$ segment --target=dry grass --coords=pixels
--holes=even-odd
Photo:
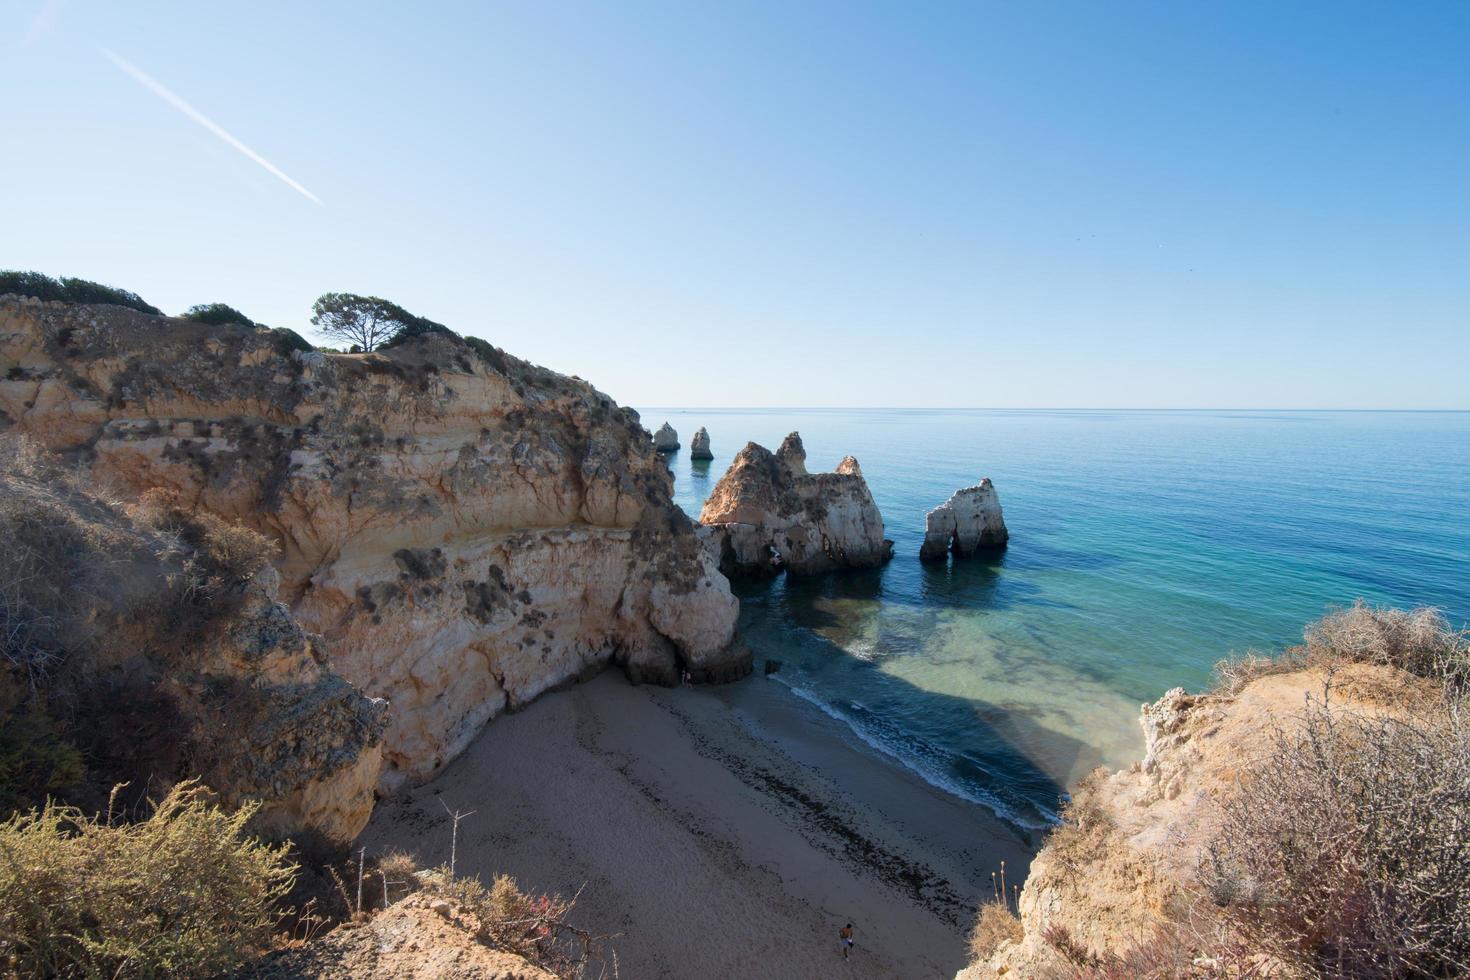
[[[1314,668],[1331,669],[1348,664],[1369,664],[1396,668],[1416,677],[1428,679],[1440,684],[1449,698],[1461,699],[1470,685],[1470,632],[1453,627],[1438,609],[1423,606],[1412,610],[1370,606],[1360,600],[1349,608],[1334,610],[1304,630],[1304,643],[1273,658],[1251,652],[1215,665],[1216,692],[1233,695],[1257,677]]]
[[[109,590],[109,565],[140,551],[140,542],[125,530],[126,522],[114,504],[84,492],[79,476],[26,440],[5,440],[0,443],[0,553],[6,557],[0,572],[0,654],[7,668],[34,689],[46,683],[71,646],[87,640],[86,605],[99,601]]]
[[[271,562],[277,552],[274,542],[250,528],[227,521],[211,513],[187,507],[179,493],[164,489],[152,489],[144,493],[128,510],[138,523],[159,533],[166,543],[159,556],[163,560],[177,564],[180,569],[175,588],[182,603],[195,607],[218,602],[251,579]]]
[[[1113,827],[1112,819],[1100,802],[1099,794],[1100,784],[1110,775],[1106,769],[1099,767],[1081,779],[1060,813],[1061,823],[1053,829],[1047,838],[1046,845],[1052,855],[1063,864],[1075,870],[1096,859],[1100,854]]]
[[[969,937],[969,949],[973,961],[982,962],[993,956],[1003,942],[1019,942],[1025,933],[1019,919],[1008,906],[998,901],[989,901],[982,905],[980,915]]]
[[[447,866],[437,870],[429,890],[454,902],[469,912],[479,924],[477,938],[489,946],[518,955],[561,977],[572,979],[585,976],[590,965],[600,958],[605,944],[611,937],[596,935],[571,925],[568,920],[579,896],[533,895],[523,892],[509,875],[497,875],[488,888],[476,878],[450,878]]]
[[[0,964],[17,976],[137,978],[215,976],[268,945],[278,920],[274,904],[289,888],[294,869],[285,859],[285,846],[270,846],[245,838],[243,828],[255,811],[250,805],[228,814],[212,803],[208,791],[192,781],[175,787],[145,818],[128,824],[86,816],[76,809],[50,804],[0,823]]]

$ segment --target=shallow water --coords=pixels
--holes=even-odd
[[[783,660],[779,681],[849,726],[855,736],[958,795],[981,802],[1022,826],[1041,826],[1052,819],[1064,790],[1095,765],[1125,766],[1141,753],[1137,708],[1174,686],[1201,687],[1214,662],[1234,651],[1278,649],[1299,639],[1303,623],[1352,600],[1441,606],[1457,624],[1470,620],[1470,413],[653,409],[641,410],[646,427],[670,421],[686,447],[670,458],[678,503],[693,517],[736,451],[750,439],[774,449],[789,430],[801,431],[811,470],[830,469],[849,452],[859,459],[895,544],[895,560],[881,570],[740,586],[742,627],[758,657]],[[1000,558],[927,566],[917,561],[926,511],[984,475],[994,479],[1011,533],[1011,546]],[[701,424],[709,429],[716,460],[708,464],[689,461],[686,443]]]

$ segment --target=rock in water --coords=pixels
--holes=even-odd
[[[1008,534],[998,497],[989,478],[984,478],[979,484],[959,490],[944,504],[930,511],[926,518],[926,531],[920,554],[922,561],[942,561],[950,551],[958,558],[970,557],[980,551],[1004,549],[1007,545]]]
[[[654,447],[658,452],[667,453],[677,451],[680,447],[677,433],[669,423],[665,422],[654,435],[653,440]]]
[[[195,509],[244,523],[279,543],[280,597],[305,632],[322,634],[332,669],[368,696],[388,700],[380,790],[389,793],[432,775],[462,751],[491,717],[616,661],[633,680],[676,684],[685,668],[700,681],[733,679],[751,671],[750,651],[734,641],[738,604],[688,518],[672,503],[672,477],[636,417],[590,385],[450,334],[425,333],[371,354],[315,353],[281,332],[155,317],[118,307],[52,303],[0,296],[0,429],[29,436],[126,497],[162,486],[178,492]]]
[[[705,428],[701,427],[694,435],[691,440],[690,455],[690,460],[713,460],[713,455],[711,451],[709,434]]]
[[[784,568],[795,574],[811,574],[846,568],[877,567],[892,556],[892,542],[883,538],[883,521],[855,459],[847,456],[833,473],[807,474],[800,435],[792,432],[776,454],[754,443],[747,444],[715,487],[701,512],[702,536],[719,560],[721,570],[729,577],[772,575]]]

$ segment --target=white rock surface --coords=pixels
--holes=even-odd
[[[710,446],[710,438],[706,428],[702,427],[692,436],[690,447],[690,460],[712,460],[713,456]]]
[[[810,474],[805,470],[805,452],[798,433],[790,433],[776,455],[754,443],[746,444],[714,489],[701,512],[702,535],[728,577],[774,574],[784,568],[794,574],[811,574],[843,568],[876,567],[891,558],[893,543],[885,539],[883,521],[855,459],[849,456],[840,463],[835,472]]]
[[[665,422],[653,436],[653,444],[655,449],[660,452],[673,452],[679,449],[680,445],[677,433],[669,423]]]
[[[998,497],[989,478],[984,478],[979,484],[959,490],[945,503],[927,513],[925,538],[920,553],[921,561],[942,561],[950,551],[958,558],[967,558],[982,550],[998,550],[1007,546],[1008,534]]]

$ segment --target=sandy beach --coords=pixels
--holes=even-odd
[[[568,893],[585,886],[577,911],[580,925],[619,936],[613,943],[623,978],[949,977],[966,963],[965,941],[977,904],[991,893],[991,872],[1006,860],[1009,882],[1019,885],[1033,847],[986,810],[940,791],[850,738],[837,723],[763,676],[719,688],[635,688],[610,671],[585,684],[545,696],[520,713],[497,719],[434,781],[380,806],[361,842],[372,852],[397,846],[432,864],[448,859],[451,831],[444,807],[476,812],[459,826],[458,869],[486,877],[509,872],[529,889]],[[855,925],[856,949],[846,963],[838,951],[837,931],[848,921]]]

